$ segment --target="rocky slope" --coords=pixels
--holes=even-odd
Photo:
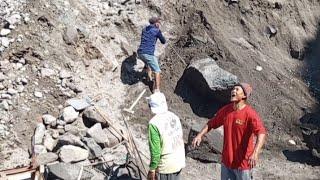
[[[184,125],[186,137],[193,124],[201,124],[214,114],[217,108],[226,102],[215,97],[205,98],[211,95],[203,92],[220,93],[219,91],[193,87],[188,78],[183,77],[185,70],[189,64],[203,58],[210,57],[221,68],[235,75],[239,80],[251,83],[254,89],[250,102],[261,115],[269,131],[268,143],[261,160],[262,164],[253,172],[256,178],[291,179],[317,179],[320,174],[319,164],[311,157],[300,135],[299,120],[306,111],[315,111],[319,100],[313,95],[316,90],[317,64],[310,60],[318,57],[316,53],[310,58],[310,49],[317,53],[317,33],[319,33],[320,11],[320,2],[315,0],[223,1],[189,1],[169,0],[165,1],[101,0],[86,1],[82,0],[54,1],[36,0],[22,1],[5,0],[0,3],[1,45],[0,77],[1,109],[0,134],[1,138],[0,169],[29,164],[31,139],[38,120],[44,113],[59,117],[67,105],[65,101],[73,97],[94,99],[114,122],[122,121],[122,107],[128,107],[134,98],[147,86],[141,82],[141,74],[135,72],[131,69],[135,62],[132,55],[139,43],[141,30],[150,16],[157,15],[163,18],[162,30],[169,41],[167,45],[157,47],[163,73],[162,88],[167,97],[171,110],[180,116]],[[135,114],[130,116],[135,136],[144,148],[147,148],[145,134],[147,121],[150,117],[146,101],[140,101]],[[184,179],[193,179],[201,172],[204,179],[218,178],[219,164],[213,163],[202,163],[188,158],[188,164],[183,174]],[[296,145],[289,144],[289,140],[294,140]]]

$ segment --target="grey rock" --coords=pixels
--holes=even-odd
[[[59,144],[62,145],[73,145],[83,147],[85,147],[85,144],[81,141],[80,137],[79,137],[67,132],[68,133],[66,133],[63,135],[59,137]]]
[[[45,165],[52,162],[56,161],[58,159],[58,155],[57,155],[54,153],[48,152],[50,153],[44,153],[40,154],[37,156],[36,157],[35,161],[37,165]]]
[[[84,112],[83,113],[83,118],[84,120],[88,120],[93,122],[105,124],[106,123],[102,116],[98,113],[94,106],[92,106],[87,108],[86,108]]]
[[[62,120],[59,119],[55,122],[57,122],[57,125],[64,126],[66,125],[66,122]]]
[[[48,166],[49,172],[51,173],[59,179],[72,180],[77,180],[80,172],[81,166],[85,165],[88,161],[89,160],[85,160],[80,162],[71,164],[69,163],[56,163]],[[91,169],[87,169],[85,166],[84,169],[83,168],[81,179],[103,179],[106,177],[102,176],[101,178],[95,178],[93,173],[92,173]]]
[[[68,26],[65,30],[63,36],[63,38],[66,43],[66,44],[71,45],[75,45],[77,42],[79,38],[78,35],[77,29],[73,26]]]
[[[193,68],[201,73],[204,78],[208,84],[209,87],[213,90],[225,90],[229,88],[229,87],[233,87],[237,82],[238,84],[238,79],[235,75],[220,68],[214,60],[210,58],[205,58],[207,59],[203,59],[195,61],[187,68]]]
[[[18,91],[12,88],[9,88],[7,92],[8,94],[13,95],[17,94],[18,92]]]
[[[73,125],[69,124],[68,124],[64,126],[65,131],[75,135],[78,135],[79,133],[79,128]]]
[[[66,145],[62,147],[61,147],[59,155],[60,159],[64,162],[68,163],[72,162],[76,162],[84,160],[88,158],[89,154],[89,152],[85,149],[76,146],[70,145]]]
[[[4,72],[0,72],[0,82],[2,82],[8,78],[7,76],[2,73]]]
[[[88,138],[84,137],[83,140],[89,149],[91,154],[95,157],[100,157],[102,154],[102,148],[97,144],[93,138]]]
[[[48,166],[49,172],[51,173],[60,179],[71,180],[77,180],[78,176],[80,172],[81,166],[76,165],[68,163],[57,163]]]
[[[41,68],[40,72],[41,70],[41,76],[44,77],[50,77],[55,75],[57,73],[53,70],[48,68]]]
[[[66,86],[76,93],[80,93],[84,91],[83,90],[81,87],[74,85],[76,84],[70,83],[66,83]]]
[[[236,76],[229,72],[224,70],[225,69],[220,68],[214,60],[210,58],[206,58],[204,59],[196,60],[191,63],[185,71],[183,77],[183,83],[188,84],[189,87],[199,95],[205,95],[206,98],[211,99],[215,99],[221,102],[228,102],[230,95],[230,91],[234,85],[239,82],[237,76]],[[177,92],[185,90],[185,88],[181,90],[178,89]],[[183,97],[186,98],[190,98],[190,95]],[[179,92],[180,95],[183,96],[183,92]]]
[[[127,151],[126,147],[124,145],[120,145],[115,149],[109,149],[107,148],[103,149],[103,157],[105,161],[113,161],[113,163],[117,165],[121,165],[126,163],[126,156],[128,152]]]
[[[86,109],[86,108],[91,106],[86,99],[69,99],[68,98],[67,103],[70,105],[75,109],[78,111],[80,111],[84,109]]]
[[[43,96],[42,92],[36,91],[34,92],[34,96],[38,98],[42,98]]]
[[[1,29],[0,34],[2,36],[6,36],[6,35],[10,34],[11,30],[9,29]]]
[[[76,112],[74,108],[71,106],[69,106],[63,109],[62,117],[63,119],[66,123],[73,123],[71,122],[75,121],[79,114],[79,112]]]
[[[104,128],[103,130],[107,136],[108,138],[109,144],[108,142],[108,147],[112,147],[120,143],[122,138],[118,136],[117,135],[115,132],[116,131],[112,131],[107,128]]]
[[[275,26],[269,25],[268,27],[267,25],[266,32],[269,36],[269,37],[274,36],[277,34],[277,30]]]
[[[11,108],[10,107],[7,101],[5,100],[3,100],[0,104],[0,108],[7,111]]]
[[[61,70],[59,74],[60,79],[71,78],[72,76],[71,72],[65,70]]]
[[[52,151],[53,151],[53,150],[56,146],[58,142],[58,140],[52,138],[52,136],[48,133],[46,133],[44,139],[44,146],[45,146],[47,150]]]
[[[87,130],[87,134],[91,137],[98,143],[102,144],[106,147],[108,147],[109,142],[108,137],[104,131],[103,132],[102,127],[100,123],[97,123],[89,129]]]
[[[46,147],[42,145],[34,145],[34,152],[33,150],[34,154],[38,155],[43,153],[47,153]]]
[[[45,126],[41,123],[38,123],[34,134],[34,142],[37,146],[37,144],[42,144],[44,135],[45,135],[45,130],[46,130]]]
[[[23,85],[26,85],[28,82],[29,81],[25,78],[22,78],[21,81]]]
[[[19,22],[20,22],[21,18],[20,14],[15,14],[11,15],[8,19],[7,17],[6,21],[9,22],[10,25],[13,25]]]
[[[10,43],[10,42],[9,38],[5,37],[1,37],[1,42],[2,46],[7,47],[5,48],[9,47]]]
[[[1,98],[4,99],[11,99],[13,97],[9,94],[1,94]]]
[[[46,114],[42,116],[42,117],[44,124],[49,125],[56,121],[56,118],[53,116],[49,114]]]
[[[24,90],[24,86],[22,85],[18,85],[16,88],[18,93],[22,93]]]

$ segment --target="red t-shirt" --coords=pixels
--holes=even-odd
[[[211,120],[207,123],[209,130],[217,128],[223,125],[224,127],[224,140],[222,156],[222,163],[227,167],[233,169],[238,169],[243,170],[250,169],[250,166],[248,162],[248,159],[254,150],[254,135],[265,134],[266,130],[262,121],[257,113],[251,106],[247,105],[241,110],[233,110],[233,102],[221,108]]]

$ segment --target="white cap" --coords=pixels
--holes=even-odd
[[[163,113],[167,112],[168,110],[166,99],[164,94],[160,92],[155,92],[155,93],[151,95],[151,96],[147,98],[148,100],[149,105],[151,109],[152,113],[156,114]]]

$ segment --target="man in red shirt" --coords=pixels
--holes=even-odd
[[[266,131],[262,121],[256,111],[251,106],[246,103],[247,98],[251,95],[252,89],[250,85],[246,83],[236,84],[231,92],[231,103],[221,108],[216,114],[217,115],[208,121],[208,122],[201,131],[194,139],[192,143],[193,147],[199,146],[203,136],[211,130],[223,126],[224,128],[224,140],[222,156],[221,175],[221,180],[251,180],[250,171],[257,163],[261,149],[265,141]],[[253,138],[256,137],[256,140]]]

